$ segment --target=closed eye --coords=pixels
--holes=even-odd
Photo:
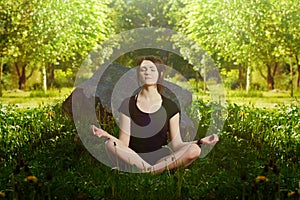
[[[148,68],[146,67],[141,67],[140,71],[143,72],[147,71]],[[152,72],[156,72],[156,68],[151,66],[152,67],[149,67]]]

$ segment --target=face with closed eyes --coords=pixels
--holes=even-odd
[[[152,85],[157,84],[159,77],[159,73],[156,66],[153,62],[148,60],[144,60],[139,67],[139,79],[141,84],[144,85]]]

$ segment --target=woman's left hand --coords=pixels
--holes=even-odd
[[[207,136],[203,138],[200,140],[202,144],[214,145],[215,144],[219,141],[219,138],[217,134],[214,134]]]

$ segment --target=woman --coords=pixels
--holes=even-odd
[[[185,167],[191,164],[201,154],[201,144],[207,144],[211,145],[218,142],[218,136],[214,134],[197,141],[187,142],[183,142],[180,133],[180,110],[175,103],[161,94],[163,88],[160,83],[163,81],[165,66],[160,58],[152,56],[143,56],[138,61],[137,74],[141,87],[140,91],[135,95],[129,98],[125,99],[120,107],[119,124],[120,129],[119,134],[119,138],[116,138],[102,129],[92,125],[91,130],[94,135],[100,138],[102,137],[106,138],[106,149],[113,163],[120,168],[124,168],[127,166],[134,166],[143,172],[160,173],[167,169],[172,169],[180,167]],[[167,146],[169,140],[171,143],[171,147]]]

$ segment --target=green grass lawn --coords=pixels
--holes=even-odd
[[[281,104],[290,104],[295,101],[295,100],[300,99],[300,93],[295,93],[293,97],[290,96],[290,92],[286,91],[279,91],[273,90],[275,91],[271,91],[265,92],[267,91],[261,92],[249,92],[249,94],[248,94],[244,92],[228,91],[227,94],[227,100],[232,103],[245,104],[250,104],[260,108],[264,107],[269,108],[274,108],[276,105]]]
[[[300,98],[300,92],[296,92],[292,98],[289,91],[254,91],[247,93],[244,91],[240,91],[226,90],[226,101],[230,103],[235,103],[239,105],[252,105],[256,107],[263,108],[273,108],[277,105],[284,104],[290,104],[296,100]],[[73,88],[62,88],[61,90],[53,89],[49,90],[45,93],[41,91],[24,91],[18,90],[4,91],[2,97],[0,97],[0,102],[4,105],[16,105],[21,108],[31,107],[35,107],[41,105],[53,105],[59,101],[63,101],[67,96],[71,94]],[[206,101],[210,100],[209,94],[197,94],[193,96],[195,96],[202,99]]]
[[[227,109],[228,115],[220,135],[220,140],[211,152],[205,158],[196,160],[189,168],[172,171],[166,171],[160,175],[126,173],[114,170],[95,159],[87,150],[80,140],[72,120],[63,114],[60,102],[70,93],[72,89],[65,89],[60,92],[52,91],[47,94],[41,94],[37,92],[8,92],[1,98],[0,109],[0,198],[13,199],[259,199],[300,199],[300,128],[299,124],[300,118],[299,101],[294,103],[287,93],[257,93],[250,97],[243,97],[240,92],[233,92],[228,94],[229,98],[239,101],[238,104],[229,103]],[[193,104],[194,108],[200,108],[201,126],[198,136],[202,136],[210,125],[211,113],[210,107],[206,107],[208,101],[200,101]],[[274,109],[250,106],[246,100],[253,100],[266,99],[267,105]],[[18,108],[8,105],[15,103],[19,104]],[[107,131],[112,132],[113,126],[109,126]],[[273,108],[273,103],[282,105]],[[287,104],[282,104],[282,99],[286,100]],[[209,100],[209,95],[202,98]],[[43,106],[36,106],[43,102]],[[33,104],[33,99],[38,102]]]
[[[0,99],[0,103],[4,105],[16,105],[20,108],[25,108],[30,107],[28,108],[36,107],[42,105],[54,105],[54,104],[67,98],[71,93],[73,89],[74,88],[63,88],[59,90],[57,89],[51,89],[46,92],[40,91],[27,91],[17,90],[3,91],[3,95]]]
[[[278,90],[270,91],[252,91],[248,93],[244,92],[246,91],[241,91],[227,90],[226,93],[226,101],[229,103],[240,105],[249,105],[260,108],[273,108],[277,106],[278,105],[285,105],[290,104],[298,100],[299,102],[300,98],[300,92],[296,92],[293,97],[290,96],[290,92],[288,91],[276,91]],[[210,96],[208,95],[198,94],[197,97],[205,100],[208,101],[210,100]]]

